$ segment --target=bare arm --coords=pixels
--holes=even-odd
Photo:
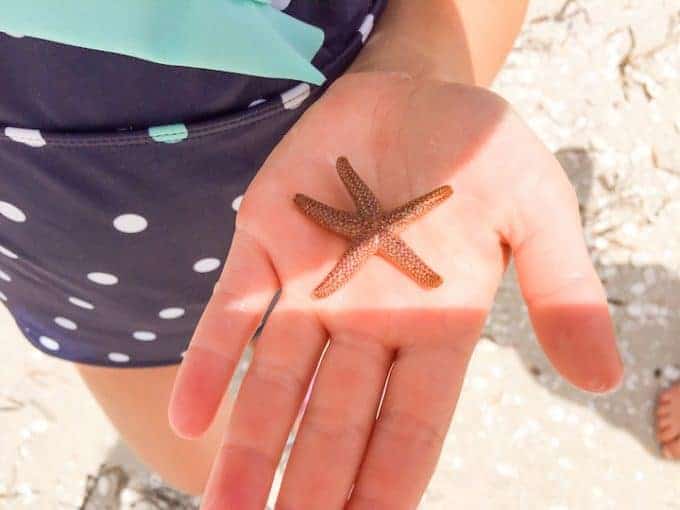
[[[352,66],[350,71],[377,70],[407,72],[413,76],[434,78],[473,85],[486,86],[490,84],[511,48],[525,16],[528,0],[418,0],[389,0],[385,11],[363,51]]]

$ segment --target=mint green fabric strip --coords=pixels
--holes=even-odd
[[[66,44],[127,55],[159,63],[232,72],[265,77],[294,79],[319,85],[325,81],[324,75],[310,63],[323,43],[324,34],[321,29],[298,20],[272,7],[267,0],[3,0],[0,16],[0,31],[30,36]]]
[[[188,130],[185,124],[179,123],[181,124],[176,124],[160,126],[156,126],[148,128],[149,136],[157,142],[172,143],[180,142],[188,137]]]

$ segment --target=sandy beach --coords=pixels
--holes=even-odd
[[[578,191],[588,246],[599,273],[605,282],[626,372],[623,387],[608,395],[588,394],[573,387],[557,374],[537,344],[511,268],[508,273],[473,357],[438,467],[419,508],[426,510],[474,509],[491,510],[623,510],[680,508],[680,462],[663,459],[654,436],[654,407],[659,390],[680,379],[680,53],[680,6],[677,1],[611,0],[534,0],[513,50],[492,88],[507,99],[558,158]],[[0,510],[100,510],[195,509],[198,501],[166,487],[161,479],[138,462],[117,434],[70,364],[43,354],[29,345],[5,308],[0,306],[0,461]]]

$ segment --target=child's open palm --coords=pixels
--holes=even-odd
[[[319,359],[323,355],[313,392],[285,473],[277,508],[292,510],[321,509],[415,509],[436,464],[470,358],[510,255],[514,256],[522,290],[539,340],[556,369],[577,387],[596,392],[609,390],[621,380],[622,372],[604,292],[584,245],[575,194],[557,161],[500,98],[483,89],[382,73],[359,73],[343,76],[306,112],[269,157],[246,192],[236,219],[236,229],[225,267],[183,359],[171,400],[170,417],[174,429],[186,437],[197,437],[209,427],[246,343],[252,336],[277,289],[282,293],[262,332],[203,497],[203,509],[263,509],[280,456]],[[380,256],[370,256],[348,283],[326,298],[316,299],[311,294],[349,246],[349,240],[314,223],[292,201],[297,192],[354,214],[357,208],[334,170],[337,157],[345,155],[387,211],[443,185],[451,185],[455,193],[401,232],[399,237],[444,280],[439,287],[426,290]],[[380,413],[376,418],[388,372],[389,378]]]

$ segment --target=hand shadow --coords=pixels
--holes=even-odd
[[[560,378],[541,349],[533,331],[517,282],[514,266],[510,267],[498,292],[494,306],[485,327],[484,335],[500,345],[514,347],[526,367],[543,386],[562,397],[592,408],[617,428],[629,431],[652,455],[661,456],[655,436],[655,408],[658,391],[680,375],[680,345],[676,340],[680,334],[680,319],[676,311],[680,306],[680,282],[665,268],[659,265],[637,266],[631,265],[607,265],[595,259],[596,268],[606,288],[617,335],[617,342],[625,367],[623,384],[616,392],[606,395],[587,393],[569,384],[552,385],[552,381]],[[590,197],[593,177],[592,159],[583,147],[565,147],[555,153],[577,191],[582,212]]]

